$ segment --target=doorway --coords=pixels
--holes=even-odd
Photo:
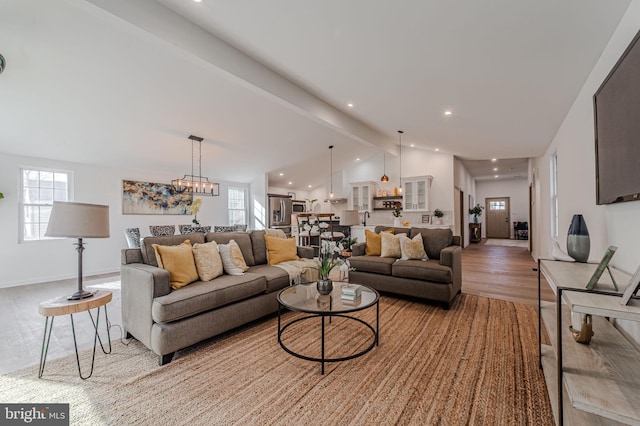
[[[464,221],[464,217],[463,213],[464,209],[464,192],[458,187],[454,187],[454,205],[453,224],[454,228],[453,231],[454,235],[460,235],[461,239],[461,247],[465,247]]]
[[[487,198],[485,209],[487,213],[486,218],[486,238],[497,238],[508,239],[511,237],[510,216],[510,197],[497,197],[495,198]]]

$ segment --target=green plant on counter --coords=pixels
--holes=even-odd
[[[442,218],[444,215],[444,214],[440,209],[436,209],[433,211],[433,215],[438,218]]]
[[[4,196],[2,192],[0,192],[0,199],[4,198]]]

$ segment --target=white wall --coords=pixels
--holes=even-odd
[[[122,180],[126,179],[153,182],[168,182],[176,176],[169,176],[160,172],[109,168],[43,159],[0,154],[0,190],[6,197],[0,201],[0,255],[2,270],[0,277],[0,287],[4,287],[77,277],[77,254],[73,245],[74,241],[69,239],[38,241],[19,243],[20,231],[19,209],[20,167],[49,168],[72,171],[74,178],[74,201],[110,205],[110,239],[87,239],[83,265],[84,273],[88,275],[118,271],[120,266],[120,249],[127,247],[124,232],[125,227],[139,227],[143,237],[149,234],[149,225],[190,224],[193,217],[189,215],[122,215]],[[220,197],[204,197],[198,218],[202,225],[228,225],[227,200],[227,190],[230,186],[250,189],[248,184],[220,181]]]
[[[476,182],[476,192],[475,203],[486,207],[486,199],[497,197],[510,197],[510,237],[513,238],[513,227],[512,225],[514,221],[524,221],[529,222],[528,201],[528,182],[526,178],[521,178],[517,179],[511,179],[482,181]],[[479,222],[483,223],[482,230],[483,237],[486,237],[486,209],[479,218]]]
[[[469,243],[469,238],[470,234],[468,225],[470,217],[467,213],[472,206],[469,205],[469,194],[474,198],[474,203],[477,203],[476,198],[476,180],[471,176],[466,168],[458,159],[454,159],[454,186],[464,192],[464,201],[462,207],[462,211],[464,215],[464,225],[465,229],[463,247],[466,247]]]
[[[616,268],[632,273],[640,263],[640,253],[637,248],[640,237],[640,202],[636,201],[597,207],[595,199],[595,174],[594,123],[592,97],[595,92],[640,28],[640,0],[633,0],[628,9],[582,89],[556,135],[544,155],[533,162],[531,173],[537,171],[535,212],[537,229],[534,244],[535,257],[548,258],[551,251],[550,198],[550,156],[557,150],[558,160],[559,240],[562,247],[566,247],[566,234],[572,215],[578,213],[583,214],[589,230],[591,243],[590,261],[598,261],[608,245],[619,247],[611,262]],[[640,323],[620,322],[623,329],[630,333],[640,342]]]

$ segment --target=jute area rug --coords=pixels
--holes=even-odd
[[[496,246],[512,247],[516,247],[527,248],[528,246],[528,240],[521,240],[501,239],[488,239],[485,243],[485,245]]]
[[[78,378],[74,356],[48,362],[43,379],[37,379],[37,366],[0,377],[0,402],[70,402],[71,425],[249,425],[314,425],[318,424],[363,425],[413,424],[420,425],[553,425],[553,419],[542,372],[537,365],[537,319],[534,307],[470,295],[460,295],[448,312],[434,305],[383,296],[380,305],[380,344],[366,355],[349,361],[327,364],[322,376],[319,364],[292,357],[277,344],[277,317],[272,317],[180,352],[170,364],[158,368],[156,356],[136,341],[127,346],[115,341],[112,355],[98,355],[93,376],[84,382]],[[346,355],[369,345],[370,332],[354,321],[336,319],[328,326],[327,356]],[[316,357],[319,353],[320,320],[304,320],[282,337],[291,348]],[[361,318],[373,322],[376,310],[361,312]],[[287,322],[299,314],[288,312],[283,316]]]

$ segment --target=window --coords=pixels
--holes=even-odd
[[[247,218],[246,203],[247,193],[246,189],[236,188],[228,188],[228,201],[229,221],[229,225],[247,225]]]
[[[53,201],[70,201],[71,180],[72,174],[67,171],[59,171],[40,169],[21,169],[22,200],[21,204],[22,236],[22,241],[26,241],[41,240],[46,238],[44,235],[47,228],[52,207]]]
[[[551,200],[551,236],[555,238],[558,236],[558,221],[559,213],[558,204],[558,175],[557,154],[558,153],[554,152],[551,157],[551,163],[550,167],[551,173],[551,186],[550,190]]]
[[[493,211],[502,211],[506,210],[506,202],[504,201],[490,201],[489,204],[489,209]]]

